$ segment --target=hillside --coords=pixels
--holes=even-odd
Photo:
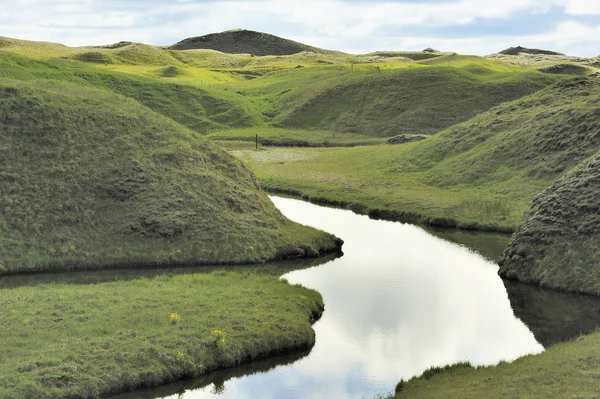
[[[600,82],[597,78],[578,77],[565,80],[518,100],[501,104],[465,122],[446,129],[422,141],[395,146],[381,145],[366,147],[322,149],[275,149],[261,152],[235,151],[258,175],[263,186],[274,191],[290,192],[317,200],[346,205],[373,216],[445,226],[506,231],[516,228],[526,210],[530,208],[532,198],[565,173],[596,152],[600,143],[598,112],[598,102],[600,98]]]
[[[4,273],[50,270],[162,264],[255,262],[275,258],[314,255],[341,245],[333,236],[293,223],[284,218],[259,188],[253,174],[236,160],[195,133],[123,96],[74,84],[40,80],[27,83],[3,78],[0,82],[0,199],[0,271]]]
[[[595,155],[567,174],[534,199],[532,207],[527,213],[502,258],[499,273],[508,278],[555,288],[598,295],[600,294],[600,269],[598,244],[600,240],[600,194],[597,189],[600,184],[600,155]],[[600,115],[599,108],[596,115]]]
[[[22,80],[51,79],[76,83],[80,85],[108,90],[133,98],[149,108],[197,132],[205,133],[211,130],[233,127],[247,127],[261,124],[265,118],[255,104],[250,103],[237,94],[222,90],[170,81],[155,77],[109,70],[104,67],[100,68],[93,64],[53,58],[37,60],[11,52],[0,56],[0,77]],[[115,50],[106,50],[111,58],[114,52],[124,51],[126,47]],[[161,68],[157,72],[164,75],[165,68]],[[78,52],[74,54],[89,54]]]
[[[196,37],[187,38],[169,47],[170,49],[175,50],[208,49],[234,54],[250,54],[258,56],[277,55],[289,55],[299,53],[305,51],[319,53],[326,53],[328,51],[265,33],[248,30],[240,30],[233,30]]]
[[[352,78],[313,91],[296,102],[287,95],[279,98],[282,110],[274,120],[276,124],[286,127],[322,129],[363,134],[378,137],[389,137],[401,134],[433,134],[443,129],[467,120],[497,105],[532,93],[552,83],[551,79],[539,73],[507,68],[502,64],[458,56],[452,56],[423,61],[418,67],[392,70],[383,68],[382,73],[372,72],[360,79]]]

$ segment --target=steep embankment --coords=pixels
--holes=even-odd
[[[600,295],[600,194],[598,190],[600,183],[600,155],[595,155],[559,180],[535,198],[531,209],[525,216],[523,224],[519,227],[503,256],[499,273],[503,276],[529,283],[533,283],[554,288]],[[600,117],[600,105],[596,113]],[[600,135],[598,129],[595,134]]]
[[[39,81],[28,83],[0,79],[0,271],[5,272],[90,268],[120,265],[163,264],[260,261],[280,257],[313,255],[340,245],[334,237],[293,223],[284,218],[259,189],[252,173],[227,154],[189,130],[125,97],[108,92],[55,81]]]
[[[187,38],[171,46],[170,49],[175,50],[206,49],[210,49],[233,54],[251,54],[260,56],[273,55],[287,55],[299,53],[305,51],[320,53],[326,53],[328,51],[269,34],[255,31],[239,29],[205,35],[198,37]]]
[[[380,137],[389,137],[401,134],[433,134],[443,129],[467,120],[501,103],[519,98],[541,89],[555,81],[550,77],[539,73],[507,68],[504,64],[475,57],[452,56],[432,59],[429,65],[426,60],[418,67],[387,71],[383,65],[380,73],[375,70],[359,79],[351,76],[327,87],[320,88],[309,95],[304,95],[289,108],[289,103],[281,103],[281,111],[274,121],[282,126],[300,128],[315,128],[356,133]],[[287,100],[290,95],[280,97],[280,102]]]

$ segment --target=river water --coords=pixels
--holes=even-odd
[[[272,197],[272,201],[289,219],[333,233],[344,240],[343,256],[318,266],[289,272],[282,278],[317,290],[323,295],[326,307],[323,317],[315,324],[316,344],[310,351],[250,364],[241,368],[217,372],[193,381],[181,382],[150,390],[140,390],[120,397],[185,399],[216,398],[373,398],[377,395],[392,392],[397,381],[418,375],[428,368],[466,361],[476,365],[491,365],[503,360],[510,361],[524,355],[543,351],[543,346],[597,328],[600,324],[599,299],[558,293],[504,281],[497,276],[498,266],[479,253],[492,257],[499,255],[498,250],[506,245],[507,236],[442,232],[443,239],[414,225],[375,220],[344,210],[322,207],[291,199]],[[458,243],[474,242],[478,253]]]

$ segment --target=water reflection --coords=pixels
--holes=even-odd
[[[591,296],[575,295],[523,284],[506,280],[504,283],[509,296],[512,307],[516,316],[525,322],[534,334],[537,340],[545,346],[561,341],[569,340],[580,335],[592,332],[600,327],[600,298]]]
[[[432,366],[467,361],[477,365],[491,364],[544,350],[527,326],[513,315],[506,289],[497,274],[497,266],[465,248],[433,236],[417,226],[374,220],[347,211],[320,207],[295,200],[274,197],[273,201],[290,219],[331,232],[345,240],[344,256],[321,266],[287,273],[284,277],[293,283],[299,283],[322,292],[327,310],[315,326],[317,341],[309,355],[288,366],[226,382],[220,398],[355,398],[370,397],[392,390],[399,379],[414,376]],[[185,398],[209,398],[217,396],[208,387],[184,393]]]
[[[436,236],[455,243],[475,251],[483,256],[487,259],[493,261],[497,261],[501,256],[504,250],[508,245],[511,238],[511,234],[491,233],[487,233],[454,229],[447,229],[431,227],[424,227],[425,230]]]
[[[293,270],[299,270],[324,264],[342,255],[340,254],[331,254],[314,259],[301,259],[275,262],[259,265],[241,265],[237,266],[207,265],[184,267],[151,267],[127,269],[112,269],[92,271],[55,272],[0,276],[0,289],[6,289],[24,286],[37,286],[51,283],[58,284],[95,284],[107,282],[124,281],[168,275],[208,273],[218,270],[230,270],[251,269],[258,273],[277,275],[281,275]]]

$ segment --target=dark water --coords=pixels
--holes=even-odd
[[[394,222],[378,221],[343,210],[321,207],[295,200],[273,197],[273,201],[288,218],[334,233],[345,240],[343,257],[330,256],[316,260],[274,263],[261,266],[248,266],[265,273],[284,276],[288,281],[316,289],[323,294],[327,310],[315,326],[317,344],[309,351],[278,357],[207,375],[201,378],[120,395],[113,398],[369,398],[392,391],[397,382],[419,374],[429,367],[469,360],[473,365],[487,365],[542,351],[544,346],[597,329],[600,325],[600,299],[556,292],[502,280],[497,276],[497,267],[490,259],[497,259],[508,241],[509,236],[444,230],[425,230],[419,227]],[[127,270],[49,274],[0,278],[0,288],[55,283],[86,284],[167,274],[209,272],[219,267]]]
[[[398,223],[372,220],[348,211],[321,207],[295,200],[273,197],[273,201],[285,215],[293,220],[331,232],[345,240],[344,256],[315,267],[288,272],[284,276],[288,281],[316,289],[323,294],[326,305],[324,316],[315,326],[317,342],[310,352],[254,364],[238,369],[214,373],[201,379],[121,396],[139,398],[369,398],[392,391],[397,382],[419,374],[429,367],[467,361],[475,365],[487,365],[542,351],[543,346],[600,327],[600,301],[595,298],[564,294],[500,280],[497,274],[498,266],[488,260],[497,258],[508,241],[508,236],[444,231],[432,231],[447,239],[439,238],[419,227]]]

